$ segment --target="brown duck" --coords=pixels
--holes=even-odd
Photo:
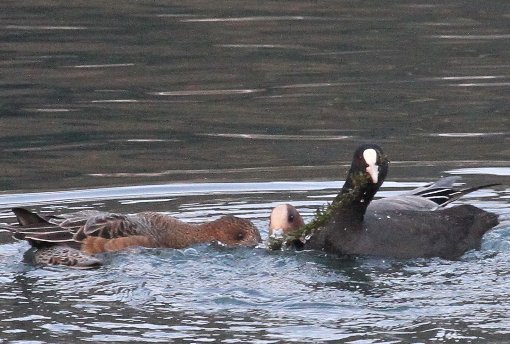
[[[69,214],[44,216],[29,211],[23,208],[13,208],[18,221],[18,225],[10,225],[6,228],[12,232],[15,238],[28,241],[36,250],[34,254],[34,262],[38,264],[51,265],[64,265],[81,268],[89,268],[101,265],[101,261],[92,255],[99,253],[119,251],[129,247],[137,246],[155,248],[183,248],[202,243],[218,242],[228,246],[256,246],[261,240],[258,229],[248,220],[232,216],[224,216],[214,221],[197,224],[186,223],[168,215],[154,212],[144,212],[131,215],[120,214],[97,211],[83,211]]]

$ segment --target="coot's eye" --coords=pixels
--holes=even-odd
[[[294,215],[290,214],[289,216],[288,214],[288,222],[292,223],[294,219]]]

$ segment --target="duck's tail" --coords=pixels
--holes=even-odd
[[[83,269],[97,268],[102,265],[102,261],[93,256],[80,251],[81,243],[75,240],[74,234],[70,231],[48,221],[53,217],[45,217],[23,208],[14,208],[12,210],[16,216],[19,224],[4,225],[0,225],[0,230],[5,230],[11,232],[13,237],[19,240],[25,240],[31,244],[35,249],[27,252],[30,261],[39,265],[62,265],[74,268]]]
[[[26,227],[34,227],[45,226],[50,224],[49,219],[38,214],[30,211],[24,208],[18,207],[11,209],[16,216],[19,226]]]
[[[23,208],[13,208],[12,210],[16,216],[19,224],[8,224],[0,226],[1,229],[12,233],[13,238],[20,240],[26,240],[33,246],[37,248],[46,247],[62,244],[68,245],[70,247],[79,249],[80,245],[74,238],[74,234],[68,230],[64,229],[53,223],[49,222],[50,217],[47,218]]]

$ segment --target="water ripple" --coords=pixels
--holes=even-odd
[[[6,336],[27,335],[11,330],[18,328],[68,340],[78,337],[82,340],[97,342],[116,341],[163,342],[185,340],[221,341],[227,332],[238,341],[283,341],[287,342],[320,341],[404,341],[416,333],[439,340],[470,340],[483,330],[505,334],[510,316],[507,288],[510,278],[507,249],[510,242],[509,224],[501,225],[486,237],[482,251],[467,253],[459,262],[437,259],[396,260],[361,257],[348,260],[318,252],[269,252],[262,248],[228,248],[217,245],[201,245],[183,250],[135,248],[118,253],[101,255],[107,265],[99,269],[90,271],[33,267],[22,263],[23,252],[29,245],[22,243],[0,245],[0,256],[6,263],[0,285],[0,299],[5,316],[3,323],[11,327],[1,333]],[[316,207],[332,197],[332,190],[337,190],[342,182],[306,182],[277,183],[212,183],[163,186],[166,195],[173,193],[186,197],[169,206],[168,198],[158,198],[171,213],[191,221],[207,219],[229,213],[252,218],[259,228],[267,228],[268,210],[289,192],[306,191],[293,194],[292,198],[306,216],[311,216]],[[109,196],[140,193],[142,200],[151,200],[151,186],[142,186],[134,189],[109,188]],[[475,195],[469,201],[485,196],[492,202],[501,203],[503,212],[508,213],[508,204],[500,199],[501,193],[489,192]],[[404,189],[424,185],[422,182],[390,182],[384,188]],[[248,200],[245,190],[254,190],[253,200]],[[115,201],[107,206],[112,208],[119,207]],[[196,195],[209,195],[189,198],[194,191]],[[61,210],[72,205],[68,201]],[[264,190],[270,193],[259,197]],[[119,204],[127,199],[119,198]]]
[[[449,86],[456,87],[503,87],[510,86],[510,82],[495,82],[493,83],[467,83],[453,84],[449,84]]]
[[[181,22],[192,22],[190,23],[197,22],[246,22],[269,21],[300,21],[305,20],[305,16],[254,16],[250,17],[235,17],[213,18],[202,18],[182,19]]]
[[[244,94],[248,94],[266,91],[263,89],[217,89],[215,90],[191,90],[171,91],[151,92],[150,94],[162,96],[201,96],[222,95],[231,95]]]
[[[240,48],[259,49],[259,48],[266,49],[301,49],[305,48],[304,46],[296,45],[271,44],[218,44],[217,47],[230,48]]]
[[[456,132],[458,133],[435,133],[425,134],[425,136],[443,137],[458,138],[476,137],[495,136],[506,135],[509,133],[505,132],[490,132],[484,133],[480,132],[464,133]]]
[[[6,29],[19,30],[85,30],[89,28],[82,26],[46,26],[24,25],[6,25],[5,27]]]
[[[301,141],[305,140],[320,141],[345,140],[353,137],[352,136],[340,135],[333,136],[309,135],[280,135],[258,134],[238,134],[216,133],[213,134],[209,133],[199,133],[196,135],[203,136],[217,137],[232,138],[242,139],[263,140],[297,140]]]
[[[133,63],[118,63],[114,64],[100,64],[80,65],[75,65],[70,67],[77,68],[85,69],[90,68],[113,68],[124,67],[135,66],[135,64]]]
[[[475,35],[435,35],[429,36],[433,38],[445,39],[449,39],[468,40],[489,40],[506,39],[510,39],[510,34],[497,34],[483,35],[479,35],[473,34]]]

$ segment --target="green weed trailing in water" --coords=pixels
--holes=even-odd
[[[318,230],[324,227],[334,219],[335,214],[339,213],[341,209],[346,209],[351,206],[360,195],[368,182],[368,178],[365,174],[362,173],[350,176],[352,182],[353,188],[347,191],[343,190],[335,197],[334,201],[316,210],[315,218],[310,222],[294,231],[280,236],[273,236],[269,237],[268,244],[269,249],[274,250],[279,250],[291,247],[302,247],[307,240]]]
[[[326,225],[333,215],[336,204],[328,204],[316,210],[315,218],[307,224],[289,233],[278,236],[273,236],[269,237],[268,245],[271,250],[280,250],[287,247],[298,247],[304,244],[309,236],[313,234],[316,230]]]

